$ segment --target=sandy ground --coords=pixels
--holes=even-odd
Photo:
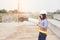
[[[0,39],[1,40],[38,40],[38,36],[37,25],[36,27],[33,23],[29,22],[22,22],[24,23],[20,23],[14,24],[17,26],[12,28],[15,30],[17,31],[13,31],[10,29],[12,32],[13,33],[9,34],[9,36],[5,37],[6,38]],[[52,33],[54,32],[51,32],[49,29],[48,31],[47,40],[59,40],[58,36],[57,38],[56,35]],[[6,30],[8,34],[9,33],[10,32]],[[12,23],[11,25],[13,25]],[[1,38],[1,34],[0,37]],[[1,26],[1,25],[0,24],[0,26]],[[11,27],[11,26],[10,25],[10,27]],[[14,29],[14,28],[15,28],[16,29]]]

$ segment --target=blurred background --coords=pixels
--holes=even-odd
[[[49,27],[47,40],[60,40],[60,0],[0,0],[0,32],[1,30],[0,35],[0,40],[37,40],[38,36],[38,31],[36,31],[37,29],[37,27],[34,23],[28,22],[28,18],[38,19],[39,14],[40,16],[40,11],[43,9],[47,11],[47,18],[49,23],[48,27],[49,25],[48,29]]]

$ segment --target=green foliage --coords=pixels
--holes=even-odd
[[[7,10],[3,9],[1,11],[0,9],[0,13],[7,13]]]

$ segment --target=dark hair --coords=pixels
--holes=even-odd
[[[46,18],[46,14],[41,14],[42,16],[44,18],[41,18],[41,16],[39,16],[41,20],[47,19]]]

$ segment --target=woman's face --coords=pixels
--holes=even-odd
[[[40,15],[41,18],[44,18],[42,17],[44,16]]]
[[[46,19],[46,14],[41,14],[40,17],[41,21],[42,20]]]

